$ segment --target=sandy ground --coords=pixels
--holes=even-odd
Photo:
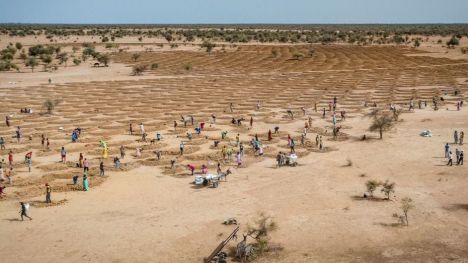
[[[0,251],[5,262],[201,262],[234,227],[221,224],[226,218],[235,217],[241,222],[241,232],[262,212],[272,216],[280,228],[272,234],[271,241],[285,248],[256,262],[468,262],[468,203],[466,165],[447,167],[443,144],[453,141],[453,130],[468,130],[468,108],[456,112],[455,101],[467,98],[466,61],[443,58],[405,56],[412,51],[389,48],[319,47],[314,60],[291,61],[288,47],[281,48],[276,62],[271,62],[271,47],[251,47],[235,52],[208,54],[189,51],[179,51],[143,53],[140,63],[159,62],[161,67],[137,78],[129,75],[132,62],[127,53],[115,55],[110,67],[92,68],[88,65],[63,68],[53,73],[1,73],[2,115],[12,114],[13,126],[21,125],[26,135],[33,135],[33,140],[16,143],[11,137],[15,127],[0,126],[0,134],[7,139],[7,147],[14,150],[16,159],[14,185],[6,188],[6,197],[0,201]],[[214,173],[216,161],[220,160],[220,151],[211,146],[223,130],[229,131],[227,140],[221,140],[221,145],[231,145],[238,132],[247,149],[243,166],[237,169],[232,162],[222,162],[223,169],[231,167],[233,174],[217,188],[199,188],[191,184],[193,178],[183,166],[188,163],[207,164]],[[411,97],[429,101],[435,95],[445,96],[446,104],[438,111],[428,108],[403,113],[397,125],[380,140],[368,130],[371,120],[363,115],[372,109],[363,107],[364,101],[375,102],[384,109],[390,100],[405,107]],[[112,160],[106,160],[107,173],[104,179],[96,175],[99,156],[98,141],[101,137],[109,141],[111,157],[117,155],[119,145],[125,145],[127,152],[122,171],[110,168]],[[191,142],[184,137],[194,126],[173,131],[172,122],[182,115],[193,114],[198,122],[207,122],[213,112],[219,119]],[[338,110],[347,110],[348,118],[339,124],[344,128],[336,141],[330,137],[330,113],[322,120],[320,111],[334,97],[339,95]],[[80,169],[73,167],[80,151],[92,161],[89,193],[68,185],[73,175],[80,174]],[[379,200],[362,200],[366,181],[371,179],[396,182],[396,190],[389,201],[380,200],[384,195],[376,191]],[[287,152],[286,134],[292,134],[298,144],[299,166],[276,168],[274,157],[279,150]],[[247,143],[256,133],[266,142],[266,131],[280,125],[280,133],[267,145],[265,157],[255,156]],[[141,142],[139,136],[127,135],[128,123],[133,123],[136,131],[138,122],[144,122],[151,139],[156,131],[163,132],[163,141],[153,145]],[[409,212],[410,226],[402,226],[392,214],[401,214],[400,202],[403,197],[411,197],[416,207]],[[40,104],[48,97],[63,99],[53,115],[44,115]],[[34,220],[19,221],[18,204],[21,200],[36,203],[29,211]],[[168,170],[169,160],[176,157],[180,140],[187,141],[186,154],[178,159],[175,174]],[[33,173],[28,173],[21,161],[23,154],[30,148],[34,151]],[[312,127],[308,132],[306,146],[300,146],[298,138],[309,115],[314,119]],[[54,206],[44,206],[43,182],[52,183]],[[69,131],[78,126],[84,128],[84,136],[75,144],[69,142]],[[231,117],[255,117],[253,128],[246,122],[240,127],[230,124]],[[69,164],[59,164],[59,150],[62,145],[69,151]],[[45,133],[52,141],[51,150],[43,150],[39,137]],[[34,107],[33,115],[20,115],[16,109],[27,106]],[[320,151],[315,145],[316,134],[323,135],[325,149]],[[188,60],[195,64],[191,73],[180,69]],[[292,108],[298,117],[290,121],[284,111]],[[425,138],[418,135],[424,129],[431,129],[433,137]],[[152,150],[163,150],[162,161],[155,160]],[[133,156],[136,146],[144,149],[142,157]],[[227,109],[230,101],[235,101],[233,114]],[[307,116],[302,116],[300,106],[307,106]],[[262,110],[254,109],[258,100],[262,101]],[[462,145],[451,145],[452,149],[465,149]],[[358,140],[364,134],[371,138],[366,141]],[[50,75],[54,81],[51,85],[45,84]],[[319,112],[313,110],[313,102],[318,104]],[[1,157],[6,158],[7,151],[1,151]],[[453,96],[455,87],[461,92]]]
[[[468,257],[466,249],[468,225],[465,219],[467,214],[466,167],[446,167],[443,155],[443,144],[451,138],[452,127],[466,130],[468,125],[462,121],[468,114],[467,110],[461,111],[421,111],[403,116],[404,120],[384,141],[358,142],[353,141],[340,144],[339,151],[305,157],[300,160],[301,166],[294,168],[274,168],[274,160],[267,160],[236,171],[219,189],[193,189],[190,178],[163,177],[157,168],[143,167],[124,173],[111,173],[108,182],[88,193],[72,193],[54,194],[53,199],[69,199],[65,205],[31,210],[33,221],[18,222],[16,202],[2,202],[2,251],[9,251],[3,256],[9,261],[24,262],[32,260],[36,262],[88,261],[95,262],[199,262],[220,241],[219,232],[226,236],[231,228],[220,224],[225,218],[236,216],[242,223],[250,221],[259,210],[273,215],[281,228],[274,235],[274,240],[281,243],[286,250],[277,257],[268,259],[269,262],[334,262],[341,260],[348,262],[360,261],[369,262],[427,262],[431,257],[436,262],[454,261],[463,263]],[[395,195],[389,202],[355,201],[352,197],[365,191],[364,182],[370,178],[395,181],[397,185]],[[397,221],[391,215],[399,212],[399,199],[407,195],[415,200],[416,208],[410,213],[411,225],[407,227],[393,226]],[[434,138],[423,138],[418,135],[421,129],[433,130]],[[345,167],[347,157],[353,161],[353,167]],[[420,122],[429,117],[431,121]],[[362,122],[358,118],[352,122]]]

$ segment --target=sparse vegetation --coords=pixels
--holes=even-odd
[[[306,56],[302,53],[297,51],[293,53],[293,58],[297,60],[301,60]]]
[[[140,54],[136,53],[134,53],[133,55],[132,53],[132,58],[134,61],[135,62],[140,58]]]
[[[52,114],[53,110],[60,104],[60,101],[58,100],[47,99],[43,104],[46,109],[48,114]]]
[[[60,64],[65,64],[65,66],[67,66],[67,62],[69,58],[67,53],[66,52],[62,52],[62,53],[57,54],[56,58],[58,59]]]
[[[253,41],[275,43],[320,43],[327,44],[335,42],[345,42],[362,45],[375,43],[376,44],[405,44],[409,42],[410,36],[448,36],[453,35],[459,37],[468,35],[468,28],[466,24],[438,25],[429,24],[411,25],[384,25],[350,25],[256,25],[255,29],[250,25],[239,25],[234,29],[229,29],[206,25],[201,26],[191,25],[190,27],[182,25],[169,28],[162,28],[157,26],[113,25],[111,30],[107,25],[97,26],[90,30],[88,25],[70,25],[62,29],[46,25],[13,25],[3,25],[1,28],[5,34],[12,36],[41,35],[46,35],[50,41],[54,41],[54,36],[77,36],[86,35],[100,37],[103,42],[111,41],[127,36],[136,36],[141,43],[145,37],[162,37],[168,41],[181,40],[192,42],[198,39],[205,41],[221,41],[235,43],[245,43]]]
[[[278,55],[278,50],[276,49],[272,49],[271,54],[273,58],[276,58]]]
[[[29,55],[30,56],[34,57],[42,55],[52,55],[56,51],[55,47],[51,46],[36,45],[34,46],[33,46],[28,49]]]
[[[412,208],[414,208],[413,200],[411,198],[407,197],[406,197],[401,200],[401,208],[403,212],[404,215],[404,219],[407,226],[409,226],[408,213]]]
[[[105,54],[98,54],[97,58],[96,56],[97,61],[107,67],[110,61],[110,59],[109,55]]]
[[[244,238],[244,240],[237,245],[236,257],[242,260],[250,259],[258,257],[265,253],[270,251],[272,247],[270,240],[271,240],[270,233],[278,229],[277,225],[273,218],[264,214],[265,213],[260,213],[258,219],[255,220],[253,224],[249,224],[247,227],[247,234]],[[249,236],[255,240],[255,244],[248,244],[246,237]]]
[[[52,57],[49,55],[43,55],[41,58],[41,59],[44,64],[44,71],[47,71],[48,67],[52,61]]]
[[[449,48],[452,48],[458,45],[459,45],[459,40],[456,36],[452,36],[452,38],[446,43]]]
[[[8,71],[12,69],[14,69],[19,70],[19,69],[16,64],[15,64],[10,60],[0,60],[0,71]]]
[[[97,52],[96,52],[94,47],[92,46],[86,46],[84,50],[83,51],[83,56],[85,57],[90,56],[94,57],[95,56]]]
[[[73,63],[77,66],[81,64],[81,60],[80,59],[74,58],[73,61]]]
[[[382,184],[380,182],[373,180],[369,180],[366,182],[366,186],[367,190],[371,197],[373,197],[373,195],[374,191]]]
[[[201,47],[206,49],[206,52],[211,53],[211,52],[216,45],[215,44],[208,41],[204,41],[201,45]]]
[[[15,55],[17,51],[13,46],[9,45],[8,47],[0,51],[1,60],[13,60]]]
[[[142,75],[142,74],[147,68],[147,66],[145,65],[135,65],[132,67],[132,71],[133,75],[138,76],[138,75]]]
[[[38,63],[35,57],[30,57],[26,60],[25,65],[25,66],[30,67],[32,71],[33,72],[34,72],[34,68],[38,65]]]
[[[23,52],[20,53],[19,58],[19,59],[23,60],[23,62],[24,64],[27,58],[28,58],[25,52],[24,53],[24,49]]]
[[[188,63],[184,65],[184,69],[187,71],[193,70],[192,69],[192,64],[190,63]]]
[[[386,195],[386,199],[389,200],[390,200],[390,194],[394,193],[395,192],[394,187],[395,187],[395,183],[391,183],[387,180],[382,184],[382,188],[381,191]]]
[[[389,115],[387,112],[376,112],[374,116],[373,121],[369,129],[371,131],[378,131],[380,136],[380,139],[383,139],[383,134],[384,132],[389,130],[393,127],[394,123],[394,117]]]

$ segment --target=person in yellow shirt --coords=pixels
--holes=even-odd
[[[12,183],[13,169],[13,167],[9,167],[11,168],[7,171],[6,176],[8,180],[10,186],[11,184],[12,186],[13,181]]]

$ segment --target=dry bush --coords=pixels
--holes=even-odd
[[[147,66],[145,65],[136,65],[134,66],[133,66],[132,70],[132,74],[136,76],[141,75],[147,68]]]
[[[60,104],[60,102],[61,101],[57,100],[46,99],[46,100],[43,104],[43,106],[48,110],[46,111],[50,114],[52,113],[56,106]]]
[[[373,193],[381,184],[380,182],[373,180],[369,180],[366,182],[366,186],[368,193],[369,191],[370,196],[373,197]]]
[[[389,199],[390,201],[390,194],[395,192],[394,187],[395,189],[395,183],[390,183],[387,179],[382,185],[382,187],[381,192],[383,192],[386,196],[388,201]]]
[[[302,60],[305,56],[303,53],[299,52],[294,52],[293,54],[293,58],[297,60]]]
[[[401,208],[403,212],[405,221],[407,226],[409,225],[408,216],[408,212],[413,208],[414,208],[413,200],[411,198],[407,197],[406,197],[401,200]]]
[[[272,57],[275,58],[278,56],[278,51],[276,49],[272,49],[271,52]]]
[[[184,69],[187,71],[193,70],[191,69],[193,68],[191,63],[188,63],[184,65]]]
[[[134,53],[133,55],[132,53],[132,58],[135,62],[140,58],[140,54],[136,53]]]
[[[394,118],[388,114],[386,113],[374,112],[374,119],[370,127],[369,128],[370,131],[378,131],[381,139],[383,138],[383,132],[389,130],[393,127],[394,123]]]
[[[258,220],[257,218],[251,226],[249,223],[247,233],[256,240],[256,250],[258,254],[261,254],[268,251],[270,238],[269,234],[274,231],[278,229],[278,227],[276,223],[271,216],[268,216],[260,212]]]
[[[247,260],[252,260],[261,256],[268,252],[277,252],[283,249],[278,245],[272,245],[270,241],[270,233],[278,228],[276,223],[271,216],[268,216],[263,213],[260,213],[258,218],[252,223],[247,225],[247,234],[245,234],[243,240],[237,244],[236,251],[231,251],[230,255],[235,254],[235,257],[243,262]],[[247,243],[247,236],[252,238],[256,241],[253,243]]]

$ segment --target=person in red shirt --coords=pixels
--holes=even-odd
[[[192,175],[194,175],[195,167],[193,164],[188,164],[187,166],[189,170],[190,170]]]
[[[8,155],[9,165],[12,166],[13,164],[13,152],[10,150]]]
[[[25,156],[25,163],[27,163],[27,160],[32,158],[32,152],[28,152]]]

